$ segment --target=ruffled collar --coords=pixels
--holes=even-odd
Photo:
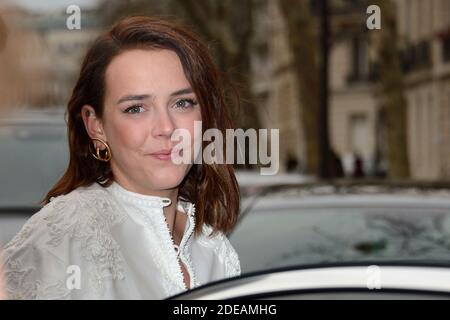
[[[113,196],[129,205],[137,206],[146,211],[148,211],[144,209],[163,209],[171,204],[171,199],[167,197],[154,196],[150,195],[146,195],[130,191],[121,186],[117,182],[113,181],[111,185],[107,189]],[[179,197],[177,207],[178,210],[189,215],[194,214],[193,209],[193,204],[184,200]],[[156,210],[161,212],[164,210]]]
[[[158,208],[162,208],[170,205],[171,201],[169,198],[156,196],[146,195],[130,191],[124,188],[116,182],[114,181],[108,188],[113,195],[125,201],[141,206],[145,207]]]

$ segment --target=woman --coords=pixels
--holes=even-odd
[[[69,165],[63,177],[49,192],[44,201],[45,206],[27,222],[20,232],[5,248],[5,277],[8,296],[13,299],[162,299],[208,282],[241,274],[238,256],[225,235],[236,223],[239,210],[239,192],[232,166],[223,164],[174,164],[173,131],[180,128],[192,134],[191,147],[194,139],[194,121],[202,121],[202,129],[217,128],[223,132],[232,125],[224,100],[222,82],[206,48],[191,32],[170,22],[146,17],[131,17],[118,22],[110,31],[100,36],[86,55],[67,109],[70,153]],[[184,152],[177,150],[177,157]]]

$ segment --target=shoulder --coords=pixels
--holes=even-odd
[[[118,249],[109,230],[112,225],[119,217],[119,211],[114,208],[114,204],[108,196],[107,192],[100,186],[79,187],[68,194],[52,198],[50,202],[28,220],[17,235],[4,247],[3,256],[7,289],[8,295],[15,299],[62,298],[68,294],[65,284],[67,273],[67,268],[74,264],[78,265],[87,262],[92,266],[90,274],[99,276],[94,282],[98,280],[102,268],[113,269],[120,274],[120,269],[117,265],[118,259]],[[104,259],[98,255],[99,250],[112,259]]]
[[[199,236],[198,241],[202,246],[212,249],[217,257],[220,263],[224,266],[225,270],[225,276],[230,277],[239,276],[241,273],[240,259],[236,251],[226,235],[220,231],[213,233],[213,228],[210,226],[205,224],[202,228],[202,234]]]
[[[49,203],[44,206],[36,213],[31,216],[23,226],[19,232],[4,248],[5,252],[7,253],[30,247],[38,247],[45,243],[51,242],[51,235],[57,233],[55,221],[58,221],[60,225],[67,225],[69,222],[77,219],[76,213],[79,206],[77,199],[77,189],[67,194],[52,198]]]
[[[57,232],[50,224],[49,218],[52,217],[51,205],[46,205],[26,222],[17,235],[3,248],[2,257],[3,270],[5,278],[6,294],[9,299],[45,299],[44,296],[57,298],[63,298],[67,293],[64,286],[63,278],[55,275],[63,268],[64,263],[60,258],[52,254],[51,246],[51,234]],[[48,269],[54,271],[52,275],[44,273]],[[55,291],[59,292],[57,295]]]
[[[94,184],[88,187],[80,187],[67,194],[56,197],[50,199],[50,202],[43,207],[28,220],[17,235],[4,247],[5,251],[16,247],[16,249],[30,245],[50,245],[57,246],[67,234],[70,235],[82,231],[75,227],[82,225],[88,225],[100,227],[114,223],[119,217],[119,212],[105,190],[100,186],[94,186]]]

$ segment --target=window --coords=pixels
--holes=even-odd
[[[368,44],[366,39],[359,36],[355,36],[351,42],[350,58],[351,64],[351,68],[350,73],[348,76],[348,83],[363,82],[369,80],[369,71],[368,48]]]

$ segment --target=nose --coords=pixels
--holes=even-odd
[[[175,126],[173,120],[166,109],[164,108],[165,109],[160,109],[155,111],[154,125],[152,130],[153,136],[158,137],[170,138],[174,130]]]

